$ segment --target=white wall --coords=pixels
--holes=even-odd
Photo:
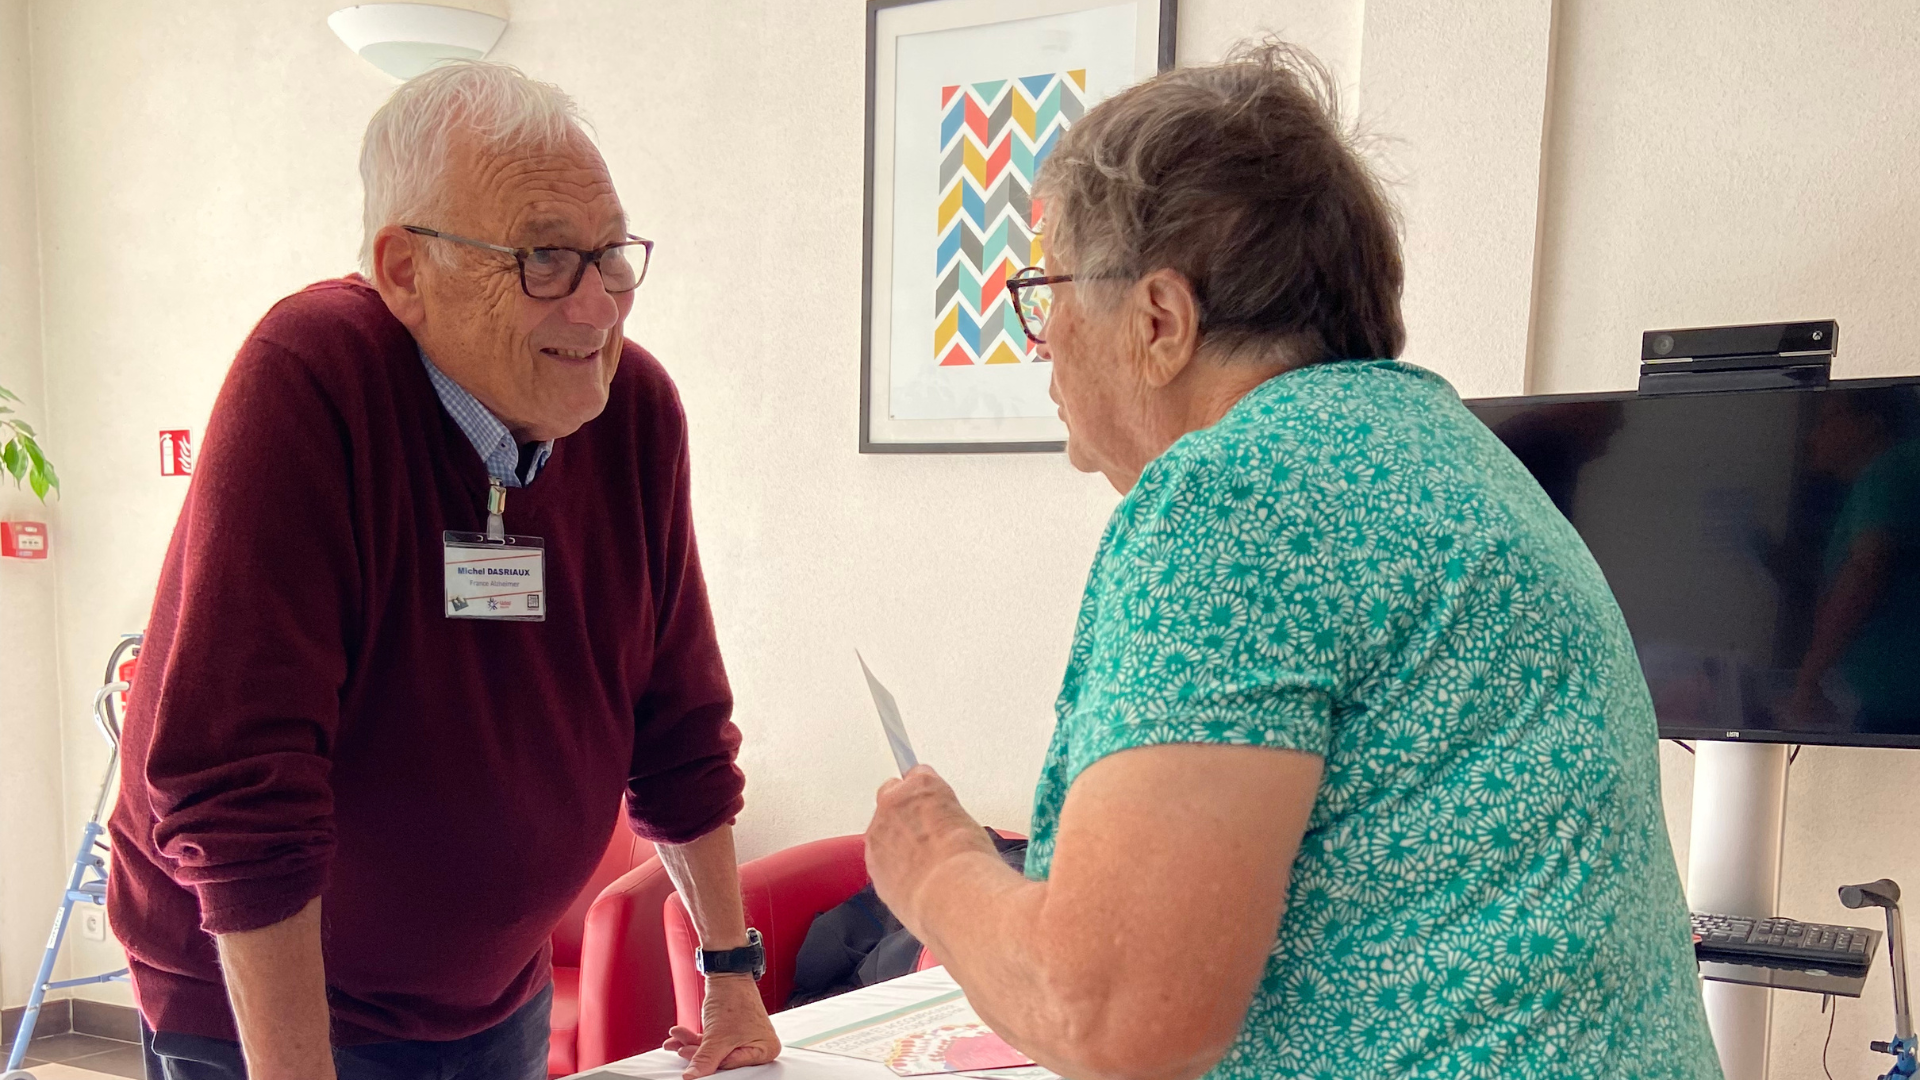
[[[751,800],[740,830],[747,855],[862,826],[888,764],[849,654],[860,646],[902,699],[926,758],[940,764],[984,819],[1024,825],[1085,568],[1114,494],[1053,456],[863,457],[856,454],[864,11],[860,2],[578,3],[526,0],[494,55],[575,91],[593,118],[634,220],[661,248],[629,330],[662,357],[680,382],[694,427],[697,513],[718,617],[739,695]],[[84,699],[116,634],[139,626],[185,484],[156,475],[155,432],[202,425],[227,363],[250,324],[283,292],[350,268],[358,230],[354,150],[361,127],[392,84],[342,49],[323,24],[331,0],[128,5],[66,1],[34,5],[34,85],[44,206],[47,390],[57,429],[71,434],[62,543],[75,570],[62,588],[61,668],[67,688],[67,825],[83,816],[104,753],[84,721]],[[1366,29],[1354,0],[1290,4],[1187,0],[1182,12],[1183,60],[1206,60],[1253,32],[1272,29],[1317,50],[1352,89],[1364,34],[1406,54],[1415,26]],[[1484,390],[1519,390],[1518,361],[1489,374],[1433,345],[1429,362]],[[112,961],[106,949],[77,944],[81,967]],[[1412,278],[1456,276],[1437,258]],[[1539,101],[1519,110],[1537,137]],[[1403,146],[1425,153],[1440,141],[1406,137]]]
[[[61,885],[66,842],[61,813],[61,751],[55,663],[56,575],[66,556],[56,543],[52,558],[37,563],[0,558],[0,1005],[23,1003],[41,954]],[[29,61],[27,0],[0,0],[0,383],[26,400],[12,406],[39,432],[57,467],[66,462],[47,416],[40,346],[40,304]],[[58,523],[58,504],[45,508],[8,478],[0,481],[0,518]]]
[[[594,119],[629,211],[660,252],[629,328],[678,378],[694,428],[696,508],[720,629],[736,685],[750,787],[740,835],[746,856],[861,826],[888,764],[849,653],[858,645],[897,692],[922,748],[988,821],[1024,824],[1085,567],[1114,494],[1050,456],[857,456],[863,5],[856,0],[518,0],[496,55],[572,89]],[[1409,354],[1477,394],[1630,386],[1639,331],[1645,327],[1830,314],[1841,317],[1846,374],[1915,369],[1895,348],[1914,329],[1914,245],[1915,89],[1905,70],[1920,22],[1910,5],[1846,6],[1655,3],[1183,0],[1181,59],[1201,62],[1263,28],[1306,44],[1331,64],[1383,145],[1407,219]],[[43,346],[48,427],[63,445],[58,622],[67,809],[53,859],[85,812],[105,750],[85,724],[85,703],[116,633],[139,625],[184,485],[156,475],[156,431],[201,426],[234,348],[271,300],[308,281],[350,269],[357,239],[356,139],[391,83],[342,49],[323,24],[337,0],[196,0],[140,6],[101,0],[32,0],[33,92],[43,276]],[[1840,789],[1879,791],[1873,770],[1909,768],[1906,755],[1808,750],[1796,768],[1787,908],[1833,919],[1831,884],[1906,870],[1871,840],[1909,822],[1817,798]],[[1844,1005],[1833,1059],[1862,1074],[1866,1031],[1883,1027],[1884,1001]],[[1781,1002],[1776,1076],[1805,1075],[1807,999]],[[1668,750],[1668,810],[1683,858],[1690,773],[1684,753]],[[0,81],[0,140],[26,92]],[[30,197],[0,202],[0,236],[11,236]],[[0,201],[21,181],[0,141]],[[30,750],[42,775],[62,767],[59,749]],[[77,967],[112,963],[108,949],[82,947]],[[0,935],[0,964],[18,965],[19,945]]]
[[[1562,2],[1546,162],[1532,388],[1540,393],[1631,388],[1636,376],[1640,332],[1655,328],[1833,316],[1842,324],[1836,374],[1851,377],[1920,373],[1920,214],[1913,209],[1920,166],[1920,84],[1912,66],[1920,51],[1920,11],[1912,5],[1728,0]],[[1909,792],[1920,785],[1920,752],[1808,748],[1791,769],[1780,911],[1802,919],[1874,926],[1874,913],[1847,911],[1837,903],[1836,886],[1890,876],[1920,891],[1920,853]],[[1878,1076],[1890,1060],[1865,1048],[1891,1030],[1890,985],[1883,956],[1862,999],[1840,1001],[1837,1017],[1823,1016],[1813,994],[1775,993],[1771,1073],[1779,1078],[1817,1076],[1829,1018],[1835,1021],[1830,1059],[1834,1076]],[[1669,811],[1684,864],[1692,759],[1664,746]]]
[[[1920,286],[1920,213],[1914,212],[1915,174],[1920,165],[1920,86],[1911,64],[1920,52],[1920,12],[1911,4],[1854,4],[1806,0],[1615,0],[1564,3],[1547,164],[1534,376],[1542,392],[1631,388],[1643,329],[1832,317],[1842,324],[1836,373],[1851,378],[1920,370],[1916,286]]]
[[[119,4],[58,2],[32,4],[33,82],[43,250],[45,393],[66,489],[57,544],[63,558],[59,609],[65,796],[62,847],[90,811],[108,752],[86,712],[108,653],[123,631],[140,630],[186,481],[158,475],[157,431],[188,427],[198,437],[228,362],[247,331],[275,299],[306,282],[351,270],[358,241],[357,144],[366,119],[390,89],[390,82],[346,51],[324,25],[331,2]],[[74,938],[69,946],[76,975],[119,965],[115,947]],[[101,999],[130,1002],[123,987],[81,991]]]
[[[1383,139],[1387,175],[1398,180],[1396,195],[1404,215],[1404,252],[1408,269],[1403,308],[1408,328],[1407,359],[1446,374],[1465,397],[1513,394],[1524,390],[1551,34],[1553,0],[1504,0],[1500,3],[1434,3],[1427,0],[1368,0],[1365,6],[1361,91],[1365,127]]]

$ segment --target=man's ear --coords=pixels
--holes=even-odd
[[[1172,383],[1190,363],[1197,352],[1200,340],[1200,318],[1199,305],[1191,284],[1183,275],[1169,268],[1162,268],[1145,276],[1130,289],[1137,327],[1142,337],[1145,368],[1144,375],[1149,385],[1157,389]]]
[[[419,243],[421,238],[396,225],[387,225],[376,231],[373,243],[373,284],[396,319],[412,331],[418,332],[424,324],[426,316],[421,277],[423,255]]]

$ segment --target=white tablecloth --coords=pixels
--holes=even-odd
[[[958,988],[944,968],[934,968],[773,1015],[772,1022],[786,1047],[779,1060],[769,1065],[733,1070],[720,1075],[718,1080],[898,1080],[894,1073],[883,1064],[791,1047],[795,1041],[938,996]],[[575,1079],[630,1077],[645,1080],[679,1080],[687,1063],[675,1053],[657,1050],[578,1074]]]

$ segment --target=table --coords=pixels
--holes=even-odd
[[[786,1047],[777,1062],[718,1074],[728,1080],[899,1080],[891,1070],[879,1063],[791,1047],[793,1042],[955,990],[959,987],[944,968],[936,967],[773,1015],[771,1020]],[[679,1080],[687,1063],[676,1054],[659,1049],[576,1075],[572,1080],[613,1080],[618,1077],[642,1080]]]
[[[771,1019],[786,1048],[776,1063],[721,1073],[725,1080],[900,1080],[883,1064],[792,1047],[793,1042],[896,1009],[913,1005],[959,987],[944,968],[937,967],[773,1015]],[[1867,976],[1706,962],[1700,964],[1701,974],[1706,979],[1858,998]],[[679,1080],[687,1064],[677,1054],[658,1049],[576,1075],[572,1080],[614,1080],[621,1077],[642,1080]]]
[[[1702,961],[1698,963],[1701,976],[1705,980],[1854,998],[1861,997],[1872,967],[1853,973],[1835,973],[1822,970]]]

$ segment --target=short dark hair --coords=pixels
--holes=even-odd
[[[1037,183],[1051,245],[1069,254],[1078,277],[1132,279],[1166,267],[1187,277],[1199,302],[1204,345],[1226,356],[1286,350],[1294,362],[1399,356],[1406,338],[1400,308],[1404,276],[1395,212],[1341,125],[1333,77],[1319,61],[1302,49],[1271,40],[1238,48],[1221,64],[1167,72],[1097,105],[1069,130],[1043,167]]]

